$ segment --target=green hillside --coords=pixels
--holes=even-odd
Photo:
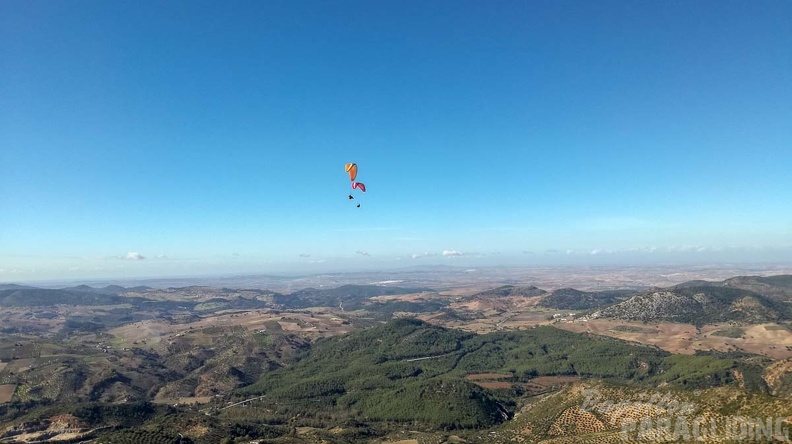
[[[424,288],[406,288],[375,285],[344,285],[339,287],[330,289],[322,289],[308,288],[285,295],[275,294],[273,299],[274,303],[285,309],[292,309],[322,306],[331,306],[335,307],[341,305],[347,310],[360,309],[369,298],[377,296],[417,293],[429,290]]]
[[[125,298],[109,293],[100,293],[75,289],[71,290],[48,289],[32,288],[24,288],[20,289],[12,289],[0,290],[0,306],[11,307],[36,306],[44,306],[60,304],[69,305],[108,305],[119,304],[131,301],[133,299]]]
[[[542,327],[521,331],[475,335],[431,325],[414,319],[399,319],[378,327],[320,341],[297,364],[265,374],[257,383],[238,391],[239,398],[266,395],[265,404],[274,408],[269,420],[291,418],[300,413],[306,423],[328,426],[346,421],[391,421],[415,423],[434,428],[472,428],[485,427],[503,421],[514,413],[515,402],[525,391],[525,384],[540,376],[569,376],[600,379],[650,386],[662,384],[685,389],[734,384],[734,369],[748,375],[760,374],[761,369],[724,356],[689,356],[673,355],[654,348],[634,345],[615,339],[577,334],[549,327]],[[470,373],[504,373],[512,388],[484,389],[467,381],[464,377]],[[753,390],[765,390],[757,382]]]
[[[670,289],[645,292],[632,297],[628,300],[606,308],[599,313],[600,316],[648,322],[665,321],[687,323],[698,325],[733,321],[744,323],[754,323],[775,322],[792,318],[792,306],[755,292],[744,289],[711,285],[704,286],[683,286]]]
[[[482,297],[529,297],[540,296],[546,294],[546,291],[534,286],[523,287],[510,285],[505,285],[492,289],[477,293],[464,299],[471,300]]]
[[[571,288],[564,288],[553,291],[541,300],[540,306],[551,308],[566,310],[587,310],[613,304],[619,302],[636,293],[634,290],[620,290],[589,292],[582,291]]]

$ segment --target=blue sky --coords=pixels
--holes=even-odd
[[[81,2],[11,0],[0,3],[0,209],[0,281],[99,276],[135,276],[369,268],[438,263],[473,265],[734,260],[792,261],[792,3],[784,1],[622,1],[433,1],[255,1]],[[368,192],[351,203],[344,163],[357,162]]]

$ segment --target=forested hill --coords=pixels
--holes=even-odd
[[[408,288],[374,285],[344,285],[336,288],[326,289],[307,288],[286,295],[276,294],[273,301],[284,308],[303,308],[317,306],[341,306],[345,309],[352,310],[362,307],[363,303],[372,297],[379,296],[418,293],[431,290],[424,288]]]
[[[553,291],[548,295],[542,299],[539,305],[544,307],[567,310],[587,310],[617,303],[637,293],[635,290],[621,290],[599,291],[590,292],[582,291],[571,288],[561,288]]]
[[[89,306],[121,304],[133,301],[132,299],[119,296],[113,293],[107,293],[77,289],[52,289],[30,288],[23,288],[19,289],[12,289],[0,290],[0,306],[12,307],[31,306],[48,306],[61,304],[66,305],[85,305]],[[142,300],[142,298],[137,298],[134,300]]]
[[[465,299],[474,299],[482,297],[529,297],[540,296],[546,294],[546,291],[534,286],[520,287],[522,286],[505,285],[492,289],[477,293]]]
[[[600,316],[649,322],[664,321],[691,323],[698,325],[731,321],[745,323],[761,323],[792,319],[792,306],[788,304],[752,291],[725,286],[708,285],[680,286],[674,289],[650,291],[639,294],[623,302],[603,309],[599,312]]]
[[[686,282],[675,286],[674,288],[709,287],[720,288],[734,288],[754,292],[779,302],[792,301],[792,275],[778,275],[774,276],[739,276],[716,282],[698,280]]]
[[[283,419],[298,413],[315,416],[319,422],[365,418],[384,421],[413,421],[439,427],[482,427],[501,421],[513,413],[509,399],[516,395],[521,383],[526,383],[536,376],[572,376],[653,385],[666,383],[681,388],[698,388],[734,383],[733,370],[739,368],[754,389],[765,390],[760,378],[761,368],[723,357],[673,355],[655,348],[635,345],[611,338],[583,335],[548,327],[539,327],[526,330],[475,335],[432,325],[413,319],[397,319],[378,327],[318,341],[309,353],[294,365],[266,374],[255,384],[240,390],[240,398],[264,394]],[[483,389],[465,379],[468,374],[497,372],[516,384],[512,389],[496,391]]]

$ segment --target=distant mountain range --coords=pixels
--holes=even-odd
[[[777,301],[788,301],[792,300],[792,275],[778,275],[765,277],[755,276],[739,276],[717,282],[712,282],[697,280],[684,283],[675,286],[675,288],[703,287],[701,286],[713,287],[734,288],[746,290],[754,292]]]
[[[741,276],[715,282],[698,280],[686,282],[672,287],[652,289],[647,291],[626,290],[583,291],[572,288],[562,288],[548,292],[537,287],[501,286],[466,297],[464,301],[483,300],[495,301],[499,299],[516,297],[539,298],[538,306],[562,310],[597,310],[595,316],[647,322],[665,321],[687,323],[699,325],[723,322],[753,323],[776,322],[792,319],[792,275],[779,275],[769,277]]]
[[[0,290],[0,306],[10,307],[33,306],[45,306],[62,304],[69,305],[90,305],[88,306],[121,304],[129,302],[129,299],[114,293],[106,293],[92,289],[88,291],[80,289],[46,289],[27,287],[25,288]]]
[[[0,291],[5,290],[17,290],[26,289],[37,288],[35,287],[27,286],[14,284],[0,284]]]
[[[294,309],[322,306],[330,306],[353,310],[359,308],[372,297],[379,296],[418,293],[432,290],[425,288],[408,288],[374,285],[345,285],[335,288],[323,289],[307,288],[288,294],[284,294],[260,290],[217,289],[208,287],[188,287],[170,290],[180,290],[186,292],[204,292],[218,295],[200,302],[219,304],[225,304],[225,308],[248,309],[263,308],[267,306],[264,302],[239,296],[239,292],[251,292],[259,296],[265,295],[271,298],[273,308]],[[84,285],[59,289],[48,289],[8,284],[0,287],[0,307],[44,306],[55,305],[85,305],[89,306],[131,303],[166,304],[164,301],[147,298],[147,290],[155,293],[169,290],[157,290],[142,286],[127,288],[119,286],[111,286],[96,288]],[[196,302],[185,302],[181,305],[191,305]],[[133,298],[126,295],[134,292]]]
[[[312,307],[317,306],[340,306],[347,311],[361,308],[364,302],[373,297],[378,296],[419,293],[432,290],[425,288],[408,288],[374,285],[344,285],[336,288],[324,289],[307,288],[285,295],[276,293],[273,297],[273,302],[287,309]]]
[[[691,323],[698,325],[730,321],[741,323],[777,322],[792,319],[792,275],[778,275],[769,277],[741,276],[715,282],[696,280],[669,287],[639,292],[630,290],[582,291],[572,288],[561,288],[550,292],[533,286],[505,285],[464,297],[463,301],[520,301],[524,298],[537,298],[539,306],[562,310],[596,310],[596,316],[648,322],[665,321]],[[257,309],[261,308],[296,309],[315,307],[338,307],[344,310],[354,310],[368,307],[388,313],[401,310],[438,310],[450,302],[435,298],[431,304],[400,301],[375,303],[371,298],[378,296],[417,294],[433,291],[428,288],[417,288],[376,285],[344,285],[333,288],[307,288],[286,294],[262,290],[241,290],[204,287],[158,290],[143,286],[128,288],[114,285],[98,288],[83,285],[58,289],[45,289],[13,284],[0,285],[0,307],[63,305],[88,305],[147,304],[148,308],[179,306],[193,306],[200,303],[209,303],[216,309]],[[191,296],[184,300],[172,299],[169,294],[178,295],[180,290],[188,294],[204,294],[196,299]],[[169,297],[160,297],[164,293]]]
[[[102,294],[120,294],[132,291],[142,291],[151,290],[151,287],[143,286],[129,287],[129,288],[116,285],[111,285],[104,287],[97,288],[86,285],[78,285],[80,286],[62,288],[63,290],[78,291],[95,293]]]

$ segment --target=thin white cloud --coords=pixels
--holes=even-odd
[[[371,255],[367,252],[362,250],[357,250],[355,253],[359,255],[365,256],[369,256]]]
[[[670,253],[695,253],[713,251],[720,251],[720,249],[711,247],[697,246],[684,245],[680,246],[669,246],[661,248],[650,246],[631,248],[617,248],[607,249],[599,248],[590,250],[585,253],[593,256],[598,255],[636,254],[653,254],[659,251]],[[569,249],[568,254],[575,254],[579,253]]]
[[[707,248],[702,246],[695,245],[684,245],[682,246],[670,246],[665,249],[669,252],[702,252],[707,250]]]
[[[442,252],[442,256],[446,257],[463,256],[465,255],[465,253],[460,251],[454,250],[445,250]]]
[[[122,256],[122,259],[129,260],[142,260],[146,258],[141,254],[137,252],[129,252],[124,256]]]
[[[302,253],[304,254],[300,254],[299,257],[303,258],[307,258],[310,257],[310,254]]]
[[[570,256],[585,255],[596,256],[601,255],[624,254],[632,253],[633,254],[647,254],[654,253],[660,250],[655,246],[650,247],[627,248],[595,248],[590,250],[586,249],[569,249],[565,250],[551,249],[545,250],[543,254],[557,254],[562,253]],[[522,253],[527,254],[533,253],[533,251],[527,250],[523,250]]]
[[[429,257],[438,256],[438,253],[426,252],[422,253],[412,254],[411,257],[412,259],[416,259],[425,257]]]

